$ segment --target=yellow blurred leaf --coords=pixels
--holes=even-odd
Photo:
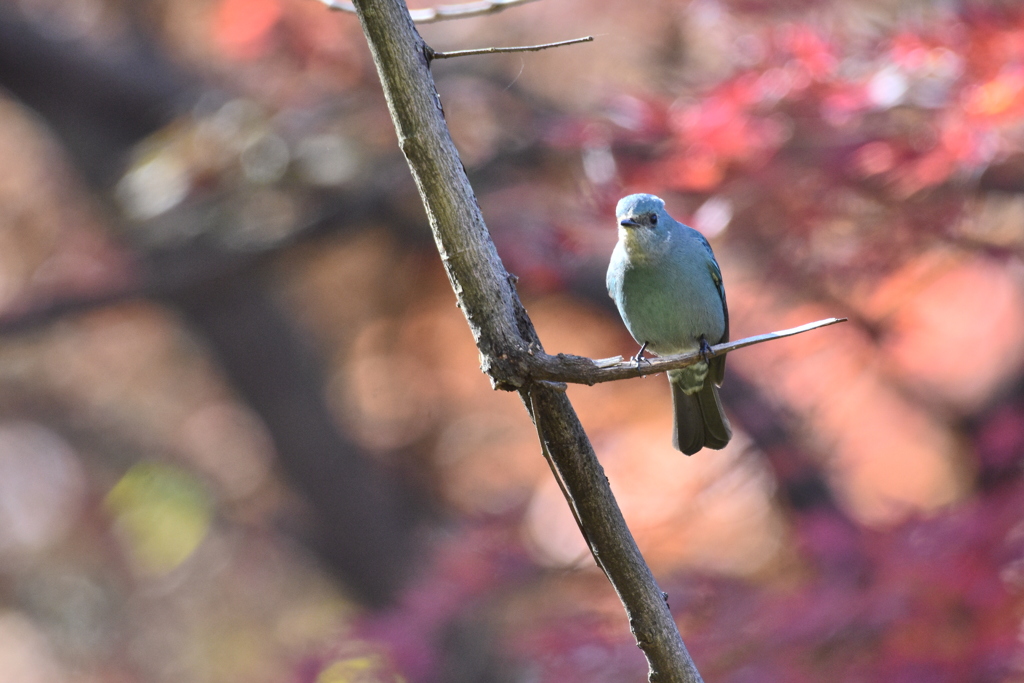
[[[104,501],[114,518],[119,537],[138,566],[145,571],[159,574],[168,572],[181,564],[192,554],[207,534],[211,519],[211,503],[206,492],[197,480],[182,470],[164,464],[144,463],[132,467],[113,488]]]

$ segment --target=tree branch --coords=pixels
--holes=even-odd
[[[632,631],[649,664],[649,680],[655,683],[695,683],[702,680],[686,649],[662,593],[630,534],[592,447],[566,395],[546,383],[530,381],[530,355],[544,350],[496,251],[446,125],[429,67],[428,48],[418,34],[402,0],[356,0],[355,6],[379,74],[400,145],[416,181],[442,261],[477,344],[483,367],[496,387],[517,389],[540,432],[545,448],[564,487],[567,499],[584,529],[589,548],[624,604]]]
[[[589,385],[656,374],[693,365],[705,358],[698,350],[690,353],[652,358],[638,365],[633,360],[625,360],[620,356],[614,358],[595,360],[585,357],[566,354],[549,355],[540,353],[533,353],[531,376],[535,380],[572,383]],[[846,318],[829,318],[797,327],[742,339],[712,346],[706,358],[713,358],[741,348],[806,332],[846,321]]]
[[[446,5],[441,5],[435,8],[429,8],[409,10],[409,14],[414,22],[424,24],[453,19],[459,19],[493,14],[515,6],[526,4],[536,0],[481,0],[483,1]],[[350,2],[342,0],[319,0],[330,9],[353,13],[357,11],[355,6]]]
[[[584,37],[550,43],[528,46],[500,47],[493,47],[443,52],[430,50],[428,54],[431,59],[444,59],[457,57],[504,53],[527,52],[536,51],[568,45],[594,41],[593,35]]]

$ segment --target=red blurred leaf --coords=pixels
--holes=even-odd
[[[253,59],[264,53],[268,46],[271,32],[282,16],[282,9],[279,0],[220,0],[213,23],[214,36],[219,46],[228,56],[238,59]]]

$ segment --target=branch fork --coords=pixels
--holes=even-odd
[[[432,23],[444,20],[461,19],[492,14],[513,7],[529,3],[536,0],[480,0],[475,2],[441,5],[431,8],[407,10],[413,22],[419,24]],[[425,45],[424,49],[428,63],[435,59],[446,59],[467,56],[506,53],[531,52],[580,43],[594,41],[593,35],[579,38],[528,46],[491,47],[452,51],[436,51]],[[354,4],[345,0],[319,0],[330,9],[355,14],[357,10]]]

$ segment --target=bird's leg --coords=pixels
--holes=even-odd
[[[711,346],[703,335],[699,338],[700,344],[699,351],[705,363],[710,363]]]
[[[650,361],[644,357],[644,353],[648,345],[647,341],[643,342],[643,343],[638,351],[630,360],[635,363],[638,369],[642,363],[646,363],[650,366]]]

